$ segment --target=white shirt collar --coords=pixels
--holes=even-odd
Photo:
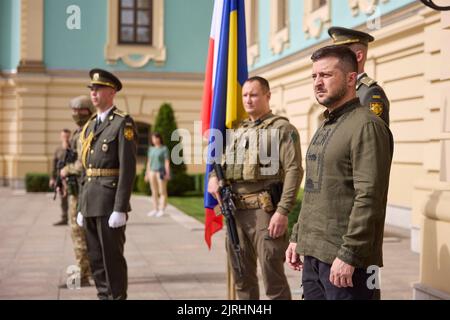
[[[105,111],[101,113],[97,113],[97,117],[100,118],[101,122],[104,122],[106,117],[107,117],[108,114],[114,106],[114,105],[112,106]]]

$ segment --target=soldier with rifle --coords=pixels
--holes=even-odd
[[[69,223],[71,231],[71,235],[75,256],[80,273],[80,287],[90,286],[90,280],[91,274],[87,249],[86,238],[83,228],[78,225],[76,221],[78,212],[79,190],[82,177],[84,172],[81,160],[81,150],[80,135],[83,127],[96,111],[89,97],[85,96],[79,96],[74,98],[68,103],[71,110],[73,119],[77,127],[73,133],[70,143],[70,147],[67,151],[68,156],[60,172],[60,176],[66,180],[67,188],[67,192],[69,196]]]
[[[223,173],[226,183],[221,179],[220,168],[216,165],[215,171],[209,175],[208,190],[221,204],[223,214],[227,219],[228,236],[227,243],[227,250],[235,281],[237,295],[240,300],[256,300],[260,298],[257,274],[257,259],[260,263],[266,296],[270,299],[292,299],[291,293],[284,270],[284,253],[288,245],[288,216],[294,205],[303,175],[299,134],[297,130],[286,118],[272,114],[269,103],[271,95],[268,81],[261,77],[252,77],[245,81],[242,89],[243,105],[249,117],[240,124],[227,142]],[[237,238],[234,233],[233,221],[236,225]]]
[[[70,144],[69,142],[71,133],[69,129],[63,129],[60,134],[61,145],[55,150],[53,161],[53,168],[51,178],[49,183],[49,187],[54,190],[54,195],[53,200],[55,200],[58,193],[60,194],[61,202],[61,210],[62,212],[60,220],[52,225],[57,226],[68,225],[68,202],[67,191],[64,184],[64,180],[60,176],[60,170],[65,164],[67,154],[67,150],[70,149]]]

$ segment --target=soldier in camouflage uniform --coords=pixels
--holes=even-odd
[[[241,248],[242,276],[240,276],[237,262],[229,241],[227,241],[227,249],[232,268],[238,299],[243,300],[259,300],[259,288],[257,274],[257,261],[259,259],[266,295],[270,299],[291,300],[291,293],[284,270],[284,253],[288,245],[288,216],[294,206],[303,174],[299,134],[297,130],[286,118],[272,114],[270,107],[270,88],[266,79],[259,77],[252,77],[245,82],[242,90],[243,104],[249,118],[240,123],[233,137],[228,141],[224,166],[226,179],[230,182],[235,198],[236,210],[235,217]],[[219,199],[217,177],[211,173],[207,191]]]
[[[76,222],[80,181],[83,171],[81,160],[81,146],[79,139],[82,128],[96,110],[87,96],[80,96],[71,100],[69,105],[73,112],[72,117],[78,127],[73,133],[70,143],[71,152],[76,152],[76,161],[72,161],[65,166],[61,171],[61,176],[66,178],[69,198],[69,222],[75,255],[77,263],[80,269],[80,274],[81,286],[90,286],[89,279],[91,275],[87,250],[85,234],[83,229]]]
[[[70,137],[71,133],[69,129],[63,129],[60,134],[61,145],[56,148],[53,159],[53,167],[50,181],[49,182],[49,187],[53,189],[57,189],[54,192],[59,194],[61,201],[61,219],[53,224],[55,226],[62,226],[68,224],[68,197],[65,186],[63,181],[61,181],[62,185],[57,187],[58,172],[61,167],[64,163],[66,156],[67,149],[70,148]]]
[[[358,73],[356,87],[357,91],[357,95],[360,100],[362,105],[368,108],[375,114],[383,119],[385,123],[389,125],[389,111],[390,103],[382,87],[377,82],[377,81],[371,78],[365,73],[364,68],[367,57],[368,48],[368,44],[374,41],[374,37],[364,32],[340,27],[331,27],[328,32],[333,41],[333,45],[346,45],[356,54],[358,65]]]

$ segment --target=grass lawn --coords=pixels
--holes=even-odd
[[[177,208],[181,211],[196,219],[202,223],[204,223],[205,210],[203,204],[203,197],[194,196],[186,197],[174,197],[168,196],[168,202],[172,205]]]
[[[168,202],[177,208],[181,211],[193,217],[202,223],[204,223],[204,219],[205,211],[203,205],[203,197],[195,196],[186,196],[184,197],[168,197]],[[299,193],[297,197],[297,202],[289,216],[289,233],[292,227],[297,221],[298,216],[301,206],[301,200],[303,197],[303,189],[300,189]]]

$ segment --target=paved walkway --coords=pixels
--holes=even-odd
[[[174,208],[169,206],[167,215],[160,218],[148,218],[145,213],[149,211],[150,203],[147,197],[132,197],[133,211],[127,224],[125,253],[129,269],[129,299],[226,299],[226,258],[224,252],[224,232],[220,232],[213,237],[213,248],[209,252],[203,240],[203,225]],[[77,290],[61,289],[57,287],[65,283],[67,267],[74,264],[71,239],[68,227],[55,227],[51,224],[60,218],[58,201],[52,201],[52,194],[29,194],[0,187],[0,299],[96,299],[95,287],[83,288]],[[419,256],[409,251],[409,239],[395,230],[387,230],[385,242],[385,267],[382,272],[383,299],[412,299],[411,283],[418,280]],[[287,269],[288,277],[294,299],[299,299],[301,293],[299,289],[300,274]],[[261,297],[265,299],[261,284]]]

